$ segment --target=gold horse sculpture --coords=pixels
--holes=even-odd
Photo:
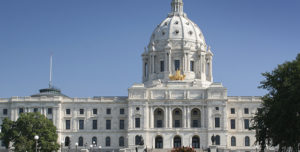
[[[184,80],[186,76],[185,75],[181,75],[181,71],[180,70],[176,70],[176,71],[175,75],[169,75],[170,80]]]

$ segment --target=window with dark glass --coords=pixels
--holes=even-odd
[[[236,137],[232,136],[231,139],[231,146],[236,146]]]
[[[163,126],[162,120],[157,120],[157,126],[155,127],[159,128],[162,128]]]
[[[248,108],[244,108],[244,114],[249,114],[249,109]]]
[[[160,61],[160,72],[164,72],[164,68],[165,64],[164,66],[164,61]]]
[[[3,115],[7,115],[8,113],[8,109],[3,109]]]
[[[244,129],[249,129],[249,119],[244,119]]]
[[[48,114],[52,114],[52,108],[48,108]]]
[[[106,129],[109,130],[111,129],[111,120],[106,120]]]
[[[66,114],[69,115],[71,114],[71,110],[70,109],[66,109]]]
[[[174,62],[175,70],[180,70],[180,60],[175,60]]]
[[[125,124],[124,126],[124,120],[120,120],[119,128],[122,129],[124,129]]]
[[[250,146],[250,139],[247,135],[245,138],[245,146]]]
[[[120,137],[119,140],[119,146],[122,147],[125,145],[124,142],[124,137]]]
[[[142,141],[142,136],[136,135],[135,138],[135,145],[140,145]]]
[[[106,110],[106,114],[109,114],[107,115],[111,114],[111,109],[109,108],[107,109]]]
[[[110,147],[110,141],[111,143],[110,138],[111,137],[106,137],[105,142],[106,147]]]
[[[179,136],[175,136],[177,137],[174,137],[174,148],[177,148],[181,147],[181,138]]]
[[[235,119],[231,119],[230,122],[231,125],[231,129],[235,129],[236,128],[235,125]]]
[[[216,109],[218,112],[219,108],[220,107],[215,107],[215,111]]]
[[[215,117],[215,128],[219,128],[220,126],[220,118],[219,117]]]
[[[84,120],[79,120],[79,129],[82,130],[84,129]]]
[[[215,141],[216,145],[220,145],[220,136],[218,135],[215,136]]]
[[[180,120],[175,120],[175,128],[179,128],[180,126]]]
[[[93,115],[97,115],[97,109],[93,109]]]
[[[192,139],[192,147],[195,148],[200,148],[200,140],[198,136],[194,136]]]
[[[94,130],[97,129],[97,120],[93,120],[93,128]]]
[[[19,114],[24,113],[24,108],[19,108]]]
[[[190,71],[194,71],[194,61],[190,61]]]
[[[231,108],[231,110],[230,108],[231,114],[235,114],[235,108]]]
[[[68,137],[65,137],[65,142],[64,140],[65,146],[66,147],[70,146],[70,137],[66,136]]]
[[[66,130],[69,130],[70,128],[70,120],[66,120]]]
[[[135,118],[135,128],[140,128],[140,118]]]
[[[147,77],[148,69],[148,64],[146,62],[145,64],[144,67],[145,65],[144,70],[145,70],[144,73],[144,77]]]
[[[82,147],[83,145],[83,137],[79,137],[78,142],[78,146]]]
[[[155,148],[158,149],[162,149],[163,147],[163,138],[160,136],[159,136],[155,138]]]
[[[38,112],[38,108],[34,108],[34,112]]]
[[[93,146],[97,146],[97,137],[92,137],[92,142]]]
[[[120,115],[126,114],[125,113],[125,112],[123,108],[121,109],[120,110]]]
[[[80,109],[80,113],[81,115],[84,114],[84,109]]]
[[[198,127],[198,120],[193,120],[192,123],[193,121],[192,127]]]

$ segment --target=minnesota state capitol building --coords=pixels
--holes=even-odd
[[[227,96],[227,89],[220,83],[214,83],[212,70],[213,56],[211,49],[207,45],[203,34],[198,26],[186,16],[183,10],[183,0],[172,0],[171,11],[166,18],[157,26],[152,35],[148,46],[142,54],[143,68],[142,83],[132,85],[128,91],[128,97],[118,97],[72,98],[62,94],[60,90],[52,87],[41,89],[40,93],[27,97],[12,97],[8,99],[0,99],[0,111],[1,122],[6,117],[16,121],[21,113],[34,112],[40,112],[52,121],[57,128],[57,132],[59,136],[58,142],[62,144],[63,151],[79,149],[91,149],[103,152],[132,151],[148,149],[146,151],[169,151],[175,147],[187,146],[194,147],[198,151],[209,148],[216,149],[220,151],[256,151],[255,140],[255,132],[248,130],[250,122],[261,103],[260,97],[242,97],[238,96],[232,97]]]

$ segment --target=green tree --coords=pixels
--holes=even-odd
[[[300,80],[300,55],[299,53],[295,60],[280,65],[271,72],[267,72],[262,74],[265,78],[265,80],[261,82],[260,88],[266,89],[269,92],[264,96],[262,98],[263,102],[261,108],[259,108],[253,120],[253,126],[250,128],[256,130],[256,141],[261,147],[262,152],[265,149],[266,145],[271,146],[279,146],[279,151],[287,151],[289,148],[296,152],[300,147]]]
[[[6,118],[3,120],[2,129],[0,134],[0,138],[4,143],[7,149],[9,146],[10,141],[16,152],[25,152],[23,151],[33,152],[35,151],[36,141],[34,140],[34,136],[37,135],[39,136],[38,143],[38,148],[40,148],[40,151],[55,151],[59,149],[59,145],[57,141],[58,136],[56,132],[56,128],[50,120],[43,115],[39,113],[25,113],[20,115],[19,119],[15,122],[10,120]]]

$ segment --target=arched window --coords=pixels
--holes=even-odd
[[[161,136],[157,136],[155,139],[155,148],[158,149],[162,149],[163,147],[163,138]]]
[[[247,135],[245,138],[245,146],[250,146],[250,139]]]
[[[174,139],[174,148],[178,148],[181,147],[181,137],[179,136],[175,136]]]
[[[215,138],[216,145],[220,145],[220,136],[218,135],[216,135]]]
[[[110,147],[111,142],[110,137],[106,137],[105,139],[105,143],[106,147]]]
[[[157,128],[163,128],[164,124],[163,125],[164,119],[164,111],[162,109],[158,108],[154,111],[154,127]]]
[[[195,148],[200,148],[200,140],[198,136],[193,136],[192,139],[192,147]]]
[[[182,113],[181,109],[177,108],[175,109],[174,109],[172,113],[174,114],[172,115],[173,121],[173,126],[174,128],[178,128],[182,127]]]
[[[78,142],[78,146],[83,146],[83,137],[79,137]]]
[[[140,145],[142,141],[142,136],[138,135],[136,135],[135,138],[135,145]]]
[[[201,126],[201,113],[199,109],[195,108],[193,110],[192,108],[191,115],[191,127],[196,128],[200,128]]]
[[[231,146],[236,146],[236,137],[232,136],[231,139]]]
[[[70,139],[67,135],[67,137],[65,137],[65,145],[67,148],[70,144]]]
[[[119,139],[119,146],[122,147],[125,145],[124,142],[124,137],[121,136]]]
[[[97,137],[93,137],[92,140],[92,144],[95,146],[97,146]]]

